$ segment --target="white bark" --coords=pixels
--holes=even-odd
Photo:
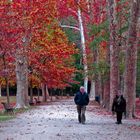
[[[95,100],[95,81],[91,80],[91,84],[90,95],[90,100]]]
[[[84,69],[84,84],[85,90],[87,93],[88,85],[88,74],[87,59],[86,48],[85,44],[85,40],[84,31],[82,17],[80,7],[78,9],[78,16],[79,24],[81,39],[81,43],[83,55],[83,59]]]
[[[61,25],[60,23],[60,27],[65,28],[69,28],[74,29],[80,31],[80,29],[78,27],[66,25]]]

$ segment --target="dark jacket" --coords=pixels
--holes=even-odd
[[[81,92],[77,92],[79,93],[76,93],[74,100],[76,105],[82,105],[80,106],[88,105],[89,101],[89,97],[87,93],[83,93],[83,95]]]
[[[113,101],[112,107],[112,111],[119,112],[126,112],[126,101],[122,95],[120,97],[118,96],[115,97]]]

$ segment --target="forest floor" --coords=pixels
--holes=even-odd
[[[4,122],[0,122],[0,140],[140,140],[140,121],[139,119],[133,120],[135,119],[129,120],[131,119],[123,119],[123,124],[119,125],[115,124],[116,118],[110,114],[108,113],[96,103],[91,103],[87,106],[86,115],[86,122],[87,123],[83,124],[78,123],[77,116],[77,112],[76,107],[73,101],[73,98],[57,100],[56,101],[47,103],[46,105],[41,105],[34,109],[28,111],[22,114],[17,115],[17,117],[11,120],[6,121]]]

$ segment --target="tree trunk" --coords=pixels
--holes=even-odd
[[[80,7],[78,7],[78,14],[79,26],[81,38],[81,44],[82,48],[83,58],[84,72],[84,84],[85,90],[87,93],[88,87],[88,73],[87,58],[86,47],[85,42],[85,38],[83,24],[82,18],[81,11]]]
[[[119,82],[118,83],[119,75],[119,69],[118,65],[119,59],[119,46],[116,45],[116,22],[115,18],[116,20],[115,4],[115,0],[108,0],[108,6],[109,12],[108,10],[109,15],[110,29],[110,110],[113,102],[113,100],[115,96],[118,92]]]
[[[103,95],[103,103],[105,104],[103,104],[105,108],[107,108],[109,111],[110,107],[109,109],[110,95],[110,80],[106,80],[104,84]]]
[[[95,81],[93,80],[91,80],[91,84],[90,95],[90,100],[95,100]]]
[[[7,100],[7,104],[10,105],[10,97],[9,93],[10,95],[9,90],[9,84],[7,76],[5,79],[6,83],[6,88]]]
[[[42,83],[41,85],[42,95],[42,101],[45,102],[45,84]]]
[[[27,30],[24,37],[22,38],[22,42],[23,46],[21,48],[18,46],[17,45],[16,52],[16,70],[17,86],[17,91],[16,104],[16,108],[27,108],[25,107],[29,106],[28,91],[28,60],[27,56],[28,48],[31,36],[31,31],[29,30]]]
[[[125,69],[124,86],[124,94],[126,98],[127,106],[127,117],[132,118],[135,114],[135,106],[136,88],[136,73],[137,55],[137,50],[138,44],[136,43],[137,39],[137,24],[140,8],[140,0],[133,0],[132,3],[130,18],[129,28],[128,37],[126,52]]]
[[[16,71],[17,85],[17,89],[16,104],[16,108],[26,108],[28,105],[28,67],[26,59],[24,55],[19,52],[23,52],[22,51],[21,49],[17,49],[16,56]]]
[[[103,102],[103,86],[101,74],[99,73],[98,77],[99,87],[98,92],[99,90],[100,103],[102,106]]]
[[[46,86],[46,102],[47,100],[48,98],[49,100],[49,93],[47,85]]]
[[[30,103],[33,103],[33,94],[32,81],[32,77],[31,75],[30,86]]]
[[[37,98],[39,102],[40,100],[40,88],[38,86],[37,91],[37,95],[38,97]]]
[[[103,98],[104,102],[104,107],[108,109],[109,111],[110,107],[109,109],[110,105],[109,102],[110,104],[110,68],[109,70],[110,62],[110,50],[109,45],[108,43],[107,52],[106,58],[108,69],[108,70],[106,74],[107,79],[104,81],[104,87],[103,91],[104,99]]]

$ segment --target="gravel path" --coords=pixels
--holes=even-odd
[[[73,102],[73,99],[69,99],[67,100],[63,100],[60,102],[54,102],[48,105],[44,106],[40,106],[36,109],[34,109],[18,116],[16,118],[9,121],[4,122],[0,123],[0,140],[140,140],[140,122],[135,120],[123,120],[123,124],[121,125],[117,125],[113,122],[115,122],[115,117],[113,117],[106,115],[97,115],[97,113],[93,111],[92,112],[89,110],[94,110],[95,106],[91,105],[90,104],[87,108],[86,115],[86,120],[87,118],[86,124],[79,124],[77,120],[77,115],[76,108]]]

